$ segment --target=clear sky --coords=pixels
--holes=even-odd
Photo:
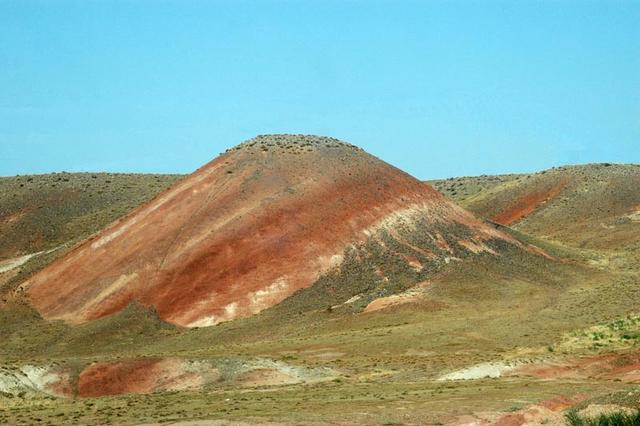
[[[640,162],[640,1],[373,1],[314,1],[76,0],[0,0],[0,175],[69,171],[190,172],[230,146],[261,133],[310,133],[337,137],[355,144],[418,177],[427,178],[540,170],[561,164],[595,162]]]

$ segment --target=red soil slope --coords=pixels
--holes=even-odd
[[[453,242],[469,238],[476,251],[488,240],[497,240],[519,243],[451,203],[429,186],[351,145],[329,138],[280,135],[255,138],[225,153],[157,197],[88,240],[37,274],[24,285],[31,302],[45,318],[80,323],[99,318],[121,310],[134,300],[156,309],[162,319],[184,326],[205,326],[255,314],[282,301],[298,290],[312,285],[320,275],[340,265],[345,249],[374,237],[381,229],[397,235],[399,229],[409,229],[417,223],[446,224],[465,230],[464,237],[457,237]],[[439,232],[427,233],[434,241],[443,239]]]
[[[203,383],[203,378],[201,374],[188,368],[183,361],[175,359],[154,359],[150,360],[142,360],[113,363],[95,363],[83,370],[78,378],[78,397],[86,398],[133,393],[149,393],[170,390],[181,390],[201,387]]]
[[[570,359],[564,361],[540,363],[523,366],[515,369],[511,374],[518,376],[527,376],[545,379],[570,378],[581,379],[593,378],[614,380],[637,383],[640,382],[640,351],[632,351],[624,353],[613,353],[580,358]]]
[[[493,217],[492,220],[503,225],[510,225],[526,217],[537,209],[541,205],[558,195],[564,189],[565,185],[563,182],[550,188],[546,188],[542,190],[533,191],[525,194],[520,198],[513,199],[513,202],[498,214]]]
[[[582,248],[630,251],[640,243],[640,164],[613,164],[605,163],[559,167],[533,174],[467,177],[435,181],[433,185],[450,198],[477,215],[511,227],[521,232],[574,247]]]

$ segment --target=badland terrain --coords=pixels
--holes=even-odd
[[[610,412],[634,414],[640,405],[640,165],[598,164],[559,167],[537,173],[454,178],[423,182],[345,142],[331,138],[302,135],[263,135],[235,146],[189,176],[88,173],[66,173],[0,178],[0,424],[477,424],[482,425],[565,424],[567,412],[587,417]]]

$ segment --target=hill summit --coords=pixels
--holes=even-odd
[[[301,310],[360,300],[354,306],[362,308],[371,300],[411,288],[451,262],[478,255],[498,255],[511,247],[524,248],[517,240],[485,223],[443,197],[431,187],[354,146],[333,138],[301,135],[262,135],[236,146],[78,246],[24,283],[29,299],[44,317],[79,324],[117,312],[134,302],[154,308],[162,319],[185,327],[208,326],[221,322],[253,315],[289,299],[297,301]]]

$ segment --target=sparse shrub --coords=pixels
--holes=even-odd
[[[580,416],[575,410],[570,410],[565,416],[567,426],[640,426],[640,411],[637,411],[631,414],[620,412],[605,414],[593,418]]]

